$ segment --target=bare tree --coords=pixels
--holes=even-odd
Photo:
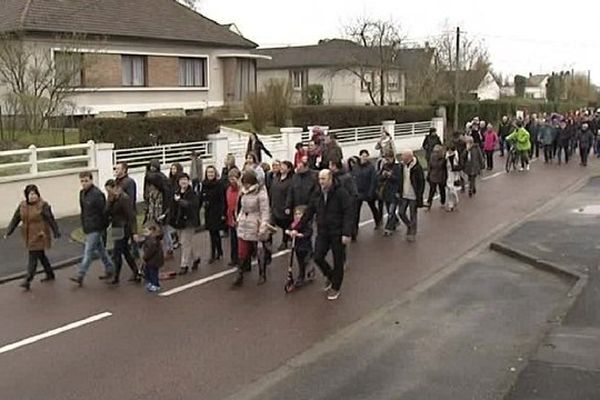
[[[348,58],[346,64],[336,70],[347,70],[360,79],[361,85],[368,94],[373,105],[386,105],[387,84],[392,74],[398,74],[397,80],[400,72],[396,63],[402,46],[403,38],[400,27],[391,20],[380,20],[362,17],[344,26],[345,37],[357,46],[347,53]]]
[[[467,33],[461,35],[460,48],[460,64],[457,66],[456,53],[456,39],[454,31],[450,29],[449,23],[446,23],[442,34],[438,36],[434,42],[436,49],[436,64],[439,70],[455,71],[458,67],[461,70],[489,70],[491,66],[488,50],[484,41],[474,38]]]
[[[74,36],[60,38],[59,42],[66,44],[61,52],[52,52],[47,48],[39,47],[24,40],[20,35],[0,35],[0,86],[6,87],[6,93],[3,97],[3,102],[10,112],[22,118],[26,129],[32,133],[40,133],[47,124],[50,119],[70,109],[68,99],[72,95],[75,88],[81,84],[81,76],[84,65],[84,56],[77,48],[82,39]]]

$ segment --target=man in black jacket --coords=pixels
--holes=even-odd
[[[116,165],[114,170],[115,182],[118,187],[122,189],[122,192],[126,194],[128,198],[132,205],[134,211],[136,210],[137,196],[137,187],[136,183],[128,174],[128,164],[125,162],[121,162]]]
[[[200,263],[199,245],[196,240],[196,228],[200,225],[199,214],[201,205],[199,196],[194,192],[188,175],[184,173],[179,176],[178,180],[179,188],[174,195],[170,214],[171,220],[171,225],[178,230],[181,246],[181,266],[179,274],[183,275],[188,273],[190,266],[193,271],[197,270]]]
[[[316,174],[315,172],[309,169],[308,162],[307,160],[303,159],[301,163],[297,166],[296,172],[292,178],[290,187],[287,195],[286,206],[286,213],[291,216],[291,211],[300,206],[307,206],[310,202],[314,194],[318,192],[318,184]]]
[[[321,189],[313,198],[302,219],[299,230],[305,224],[311,224],[314,215],[316,215],[317,235],[315,246],[314,260],[327,280],[324,290],[328,292],[328,300],[338,300],[344,275],[345,247],[351,240],[354,217],[348,205],[351,201],[350,196],[344,188],[335,180],[331,171],[326,169],[319,172],[319,182]],[[326,255],[331,249],[334,263],[333,268],[326,260]]]
[[[400,175],[399,198],[400,196],[399,209],[399,215],[401,220],[406,224],[408,229],[407,234],[407,241],[414,242],[417,234],[417,209],[423,207],[423,196],[425,185],[425,179],[423,170],[417,159],[411,150],[404,150],[401,155],[402,163],[402,172]],[[410,219],[407,215],[407,210],[410,210]]]
[[[129,239],[133,237],[137,232],[137,223],[136,214],[129,196],[118,186],[116,181],[111,179],[106,182],[105,187],[108,194],[108,199],[105,212],[106,220],[112,225],[113,253],[113,261],[115,268],[115,274],[111,284],[115,285],[119,283],[120,272],[122,267],[122,258],[124,257],[132,272],[132,277],[128,280],[131,282],[142,282],[135,259],[129,249]]]
[[[510,150],[510,143],[506,139],[514,130],[513,126],[508,117],[505,114],[502,118],[499,128],[499,132],[500,152],[500,156],[503,157],[505,148],[508,153]]]
[[[349,193],[351,201],[348,206],[352,215],[356,215],[356,210],[358,206],[358,192],[355,180],[354,179],[351,174],[345,171],[341,160],[336,160],[334,161],[330,161],[329,166],[330,171],[333,173],[334,179]],[[358,223],[355,218],[351,237],[353,242],[356,242],[358,231]]]
[[[370,156],[369,151],[365,149],[360,151],[359,155],[360,157],[359,162],[352,174],[354,175],[358,193],[358,205],[356,210],[356,224],[359,224],[362,205],[366,201],[371,211],[375,222],[375,229],[377,230],[381,228],[382,220],[382,211],[377,206],[376,193],[378,182],[377,170],[373,164],[369,160]]]
[[[104,195],[94,184],[91,172],[85,171],[79,174],[80,183],[82,188],[79,195],[81,212],[81,223],[84,234],[86,235],[84,253],[83,259],[79,267],[77,276],[69,279],[81,286],[96,253],[98,254],[105,268],[105,274],[99,278],[102,280],[107,280],[113,277],[114,271],[113,264],[107,252],[102,239],[102,236],[106,228],[105,209],[106,200]]]

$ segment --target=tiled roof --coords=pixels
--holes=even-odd
[[[258,49],[259,54],[270,56],[272,60],[258,60],[257,69],[286,69],[315,67],[330,68],[359,65],[364,66],[377,66],[377,58],[376,49],[368,49],[348,40],[338,39],[323,41],[316,45]],[[429,66],[434,50],[419,48],[417,49],[400,49],[396,65],[400,69],[408,71]]]
[[[255,43],[238,35],[216,22],[197,13],[173,0],[0,0],[0,32],[22,31],[27,32],[76,33],[94,35],[197,42],[205,45],[238,48],[257,48]]]

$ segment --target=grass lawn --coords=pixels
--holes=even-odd
[[[34,135],[28,132],[22,131],[17,131],[13,132],[5,130],[3,133],[1,140],[4,140],[17,143],[21,148],[26,148],[33,144],[37,147],[49,147],[73,144],[79,144],[80,142],[79,131],[75,129],[67,129],[64,134],[64,144],[63,141],[63,131],[49,131]]]
[[[252,132],[252,127],[250,121],[243,121],[241,122],[237,122],[225,123],[222,125],[229,127],[247,132]],[[280,134],[280,128],[269,124],[261,134],[268,135]]]

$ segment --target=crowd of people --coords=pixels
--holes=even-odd
[[[394,236],[402,222],[406,227],[406,241],[414,242],[418,234],[418,208],[431,209],[437,194],[441,204],[449,213],[457,209],[460,191],[474,197],[477,192],[477,178],[485,169],[494,170],[494,153],[513,154],[521,162],[520,170],[529,169],[529,161],[542,151],[546,162],[568,163],[577,149],[584,167],[591,149],[600,157],[600,115],[587,110],[562,116],[557,114],[515,118],[503,117],[498,129],[476,117],[468,123],[464,132],[457,132],[445,144],[433,127],[423,141],[423,161],[410,150],[396,151],[392,136],[383,129],[372,156],[368,148],[346,160],[334,137],[316,127],[308,144],[298,143],[293,160],[273,160],[271,164],[262,162],[263,153],[272,156],[256,134],[250,137],[244,163],[239,167],[233,154],[228,154],[221,172],[211,165],[205,168],[197,154],[192,153],[190,167],[186,173],[181,163],[174,163],[166,174],[162,172],[160,162],[152,159],[147,166],[143,184],[144,219],[138,224],[137,183],[129,177],[127,163],[115,165],[115,178],[104,183],[106,195],[95,185],[90,171],[80,173],[80,192],[81,224],[85,239],[83,259],[71,280],[81,287],[94,257],[99,257],[105,269],[100,279],[111,285],[118,285],[124,258],[131,271],[130,282],[140,282],[145,279],[148,292],[160,291],[160,279],[185,274],[199,270],[204,252],[197,233],[202,225],[208,233],[210,244],[209,264],[220,262],[224,256],[222,239],[229,240],[229,266],[237,267],[233,287],[241,287],[254,264],[258,267],[258,284],[266,283],[275,241],[280,251],[292,248],[298,264],[294,285],[298,289],[314,278],[313,261],[323,274],[328,300],[336,300],[340,296],[347,258],[346,246],[358,238],[362,203],[367,203],[373,217],[374,228],[386,237]],[[20,223],[23,227],[23,238],[29,253],[27,276],[21,286],[29,291],[39,261],[46,275],[43,281],[52,281],[55,277],[45,252],[50,246],[51,236],[60,237],[60,231],[49,204],[43,200],[37,187],[29,184],[25,189],[25,199],[16,210],[6,233],[11,235]],[[158,273],[168,259],[172,259],[177,248],[181,253],[178,271]],[[112,255],[106,250],[108,242],[112,243]],[[326,258],[331,251],[333,264]]]

